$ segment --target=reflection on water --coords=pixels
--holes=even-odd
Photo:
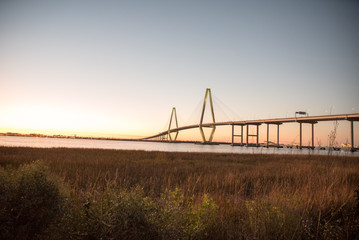
[[[4,136],[0,136],[0,146],[13,146],[30,147],[51,148],[55,147],[76,148],[97,148],[102,149],[135,150],[156,151],[179,152],[206,152],[229,153],[249,153],[272,154],[319,154],[324,155],[328,154],[328,150],[306,149],[298,150],[300,149],[282,148],[279,149],[275,148],[253,147],[243,147],[237,146],[233,147],[229,145],[207,145],[188,143],[171,143],[151,142],[129,141],[103,140],[77,139],[46,138],[26,137]],[[359,152],[339,151],[332,151],[331,155],[355,156],[359,156]]]

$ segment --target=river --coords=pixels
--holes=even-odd
[[[32,147],[43,148],[89,148],[106,149],[129,150],[159,151],[172,152],[202,152],[225,153],[229,153],[242,154],[246,153],[257,154],[304,154],[327,155],[329,150],[309,149],[303,149],[301,150],[293,148],[275,148],[255,147],[231,146],[226,144],[212,145],[207,145],[191,143],[176,143],[156,142],[134,141],[103,140],[83,139],[50,138],[32,137],[5,136],[0,136],[0,146]],[[348,151],[340,151],[332,151],[331,155],[355,156],[359,157],[359,151],[353,153]]]

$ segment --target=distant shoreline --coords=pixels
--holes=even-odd
[[[100,140],[104,140],[125,141],[133,141],[154,142],[169,142],[165,140],[145,140],[138,138],[121,138],[101,137],[91,137],[79,136],[73,135],[75,136],[67,135],[50,135],[35,133],[26,134],[16,133],[0,133],[0,136],[24,137],[30,137],[51,138],[72,139],[81,139]],[[176,141],[176,143],[201,143],[198,141],[187,141],[179,140],[181,141]],[[217,142],[215,143],[222,144],[226,144],[226,142]]]
[[[25,134],[15,133],[9,132],[7,133],[0,133],[0,136],[23,137],[49,138],[60,139],[68,139],[91,140],[104,140],[117,141],[140,142],[146,142],[169,143],[188,143],[192,144],[215,145],[222,145],[220,144],[228,145],[232,144],[229,142],[216,142],[214,141],[210,143],[203,143],[199,141],[193,141],[177,140],[174,142],[170,142],[167,140],[146,140],[139,138],[120,138],[98,137],[91,137],[63,135],[48,135],[35,133]],[[279,147],[274,145],[267,146],[270,148],[292,148],[297,149],[298,145],[282,144]],[[250,143],[247,147],[266,147],[266,143],[259,143],[259,145],[254,144]],[[343,150],[347,150],[348,147],[336,146],[331,149],[337,151]],[[318,146],[314,148],[316,149],[323,150],[328,150],[329,146]],[[313,149],[311,146],[302,146],[303,149]],[[236,144],[233,146],[245,146],[245,144]],[[358,148],[354,148],[354,151],[358,151]]]
[[[189,141],[183,140],[177,140],[174,142],[170,142],[166,140],[144,140],[140,138],[120,138],[100,137],[91,137],[79,136],[73,135],[75,136],[67,135],[50,135],[35,133],[26,134],[16,133],[0,133],[0,136],[24,137],[32,137],[47,138],[51,138],[72,139],[80,139],[99,140],[103,140],[124,141],[131,141],[150,142],[154,142],[175,143],[187,143],[202,144],[202,142],[198,141],[193,141],[187,140]],[[213,144],[215,145],[218,144],[231,144],[228,142],[214,142],[205,144]]]

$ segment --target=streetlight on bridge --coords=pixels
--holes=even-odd
[[[295,117],[297,117],[297,113],[299,115],[304,115],[308,116],[308,113],[303,111],[299,111],[295,112]]]

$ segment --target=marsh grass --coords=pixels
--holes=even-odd
[[[84,209],[89,200],[93,203],[99,202],[103,204],[109,191],[116,192],[121,191],[131,195],[136,188],[140,188],[141,192],[136,191],[137,203],[149,198],[155,204],[157,211],[149,222],[150,215],[146,215],[147,223],[157,227],[151,228],[155,233],[144,235],[132,235],[139,239],[149,237],[163,239],[177,237],[181,239],[324,239],[358,239],[358,211],[359,201],[355,191],[359,189],[359,159],[351,157],[304,155],[280,155],[181,153],[105,150],[93,149],[65,149],[61,148],[45,149],[0,147],[0,166],[10,169],[15,169],[24,164],[39,160],[48,167],[49,171],[62,181],[66,186],[73,202],[72,209],[77,203],[78,216],[85,216]],[[170,199],[163,203],[165,194],[173,194],[180,190],[176,202],[190,203],[171,220],[171,214],[166,215],[164,209],[171,208]],[[204,223],[198,215],[204,214],[208,210],[214,221]],[[196,213],[197,209],[205,206],[204,199],[213,202],[210,208],[200,213]],[[82,226],[84,230],[91,221],[81,218],[84,222]],[[172,228],[164,226],[166,222],[172,222]],[[115,199],[119,200],[119,195],[109,194]],[[95,214],[99,223],[100,214]],[[87,239],[88,235],[84,234],[82,239]],[[126,231],[119,228],[118,233]],[[142,232],[138,228],[134,233]],[[96,209],[97,204],[90,204]],[[110,222],[118,218],[112,217]],[[190,221],[198,223],[190,225]],[[180,235],[185,231],[189,234]],[[100,228],[97,232],[104,232]]]

